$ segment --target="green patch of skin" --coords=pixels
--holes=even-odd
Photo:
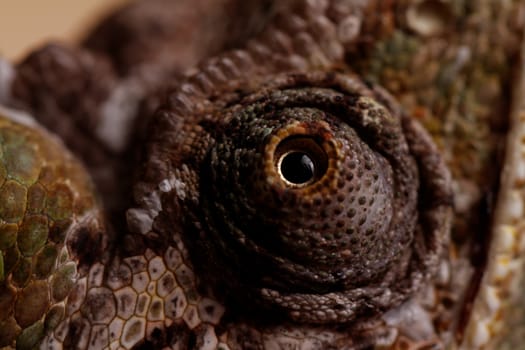
[[[367,79],[376,83],[380,82],[385,70],[402,70],[409,66],[411,59],[418,48],[419,44],[417,37],[407,35],[401,31],[395,31],[391,37],[384,41],[378,41],[371,55],[371,58],[366,61],[367,68]]]
[[[7,222],[14,223],[19,222],[22,218],[26,209],[27,189],[16,181],[8,180],[4,184],[0,189],[0,218]]]
[[[60,268],[54,276],[52,283],[52,296],[54,300],[60,301],[65,299],[69,293],[74,284],[74,279],[76,272],[76,266],[72,263],[68,263]]]
[[[46,243],[48,236],[48,222],[47,217],[40,215],[34,215],[30,216],[26,216],[23,221],[19,229],[18,236],[18,246],[22,254],[29,257],[37,253]]]
[[[51,310],[46,314],[45,323],[44,321],[45,331],[48,332],[54,330],[62,320],[63,319],[65,315],[65,311],[63,306],[59,305],[52,307]]]
[[[44,325],[42,321],[39,321],[22,331],[22,333],[18,336],[16,348],[18,350],[31,350],[37,348],[40,342],[44,335]]]
[[[47,244],[39,253],[36,260],[35,267],[35,273],[38,278],[44,278],[48,277],[51,273],[53,268],[55,267],[58,254],[57,249],[53,244]]]
[[[0,144],[5,147],[5,146],[9,146],[16,147],[26,142],[27,142],[26,137],[16,129],[12,128],[2,128],[0,131]]]
[[[18,260],[18,263],[13,271],[12,275],[14,284],[18,286],[18,287],[22,287],[26,285],[28,283],[31,276],[31,260],[27,258],[22,258]]]
[[[60,255],[59,258],[59,263],[60,265],[64,264],[68,261],[70,260],[70,256],[67,250],[68,249],[63,249],[65,250],[62,250]]]
[[[64,306],[54,304],[65,299],[73,287],[77,269],[66,249],[62,249],[69,229],[82,210],[90,210],[95,204],[92,195],[93,187],[84,171],[61,145],[48,140],[46,133],[38,129],[27,128],[0,116],[0,349],[7,347],[11,349],[37,349],[45,333],[55,329],[65,316]]]
[[[46,208],[47,214],[54,220],[62,220],[72,216],[73,212],[73,194],[68,186],[64,184],[57,184],[53,189],[49,190],[47,199]]]
[[[41,168],[41,161],[39,161],[37,153],[33,146],[24,143],[15,147],[10,146],[4,147],[4,160],[7,171],[8,177],[15,180],[23,185],[28,186],[36,182]]]
[[[15,244],[17,239],[18,225],[14,224],[0,224],[0,250],[4,251],[11,247]]]
[[[28,191],[27,210],[28,213],[42,213],[45,207],[46,195],[46,191],[44,187],[38,183],[36,183],[30,187]]]

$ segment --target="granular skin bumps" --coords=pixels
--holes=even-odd
[[[447,219],[440,227],[424,227],[416,229],[419,177],[416,165],[418,155],[411,154],[403,133],[402,116],[393,114],[373,100],[382,98],[351,78],[314,74],[272,78],[276,83],[260,83],[272,87],[271,93],[246,93],[237,103],[217,117],[217,130],[225,130],[211,145],[210,154],[201,166],[211,175],[201,179],[201,202],[204,208],[199,226],[208,232],[195,244],[209,256],[199,255],[198,261],[210,266],[217,265],[218,271],[234,271],[226,286],[218,280],[221,289],[232,289],[237,298],[256,298],[264,306],[283,308],[295,321],[320,323],[349,321],[365,312],[373,314],[400,302],[410,290],[418,288],[410,283],[396,291],[401,277],[411,273],[425,275],[428,271],[411,271],[410,262],[415,231],[440,232],[428,239],[438,242],[448,229]],[[279,170],[279,157],[288,152],[303,152],[314,160],[313,183],[291,184]],[[375,306],[373,294],[388,285],[391,289],[390,302],[382,295]],[[352,291],[357,287],[368,292],[367,305],[360,304],[361,297]],[[446,179],[448,175],[442,164],[431,165],[439,169],[435,175]],[[339,310],[332,314],[310,311],[325,308],[333,309],[337,303]],[[330,296],[314,296],[320,291]],[[418,254],[441,254],[427,251]],[[315,171],[325,172],[316,176]],[[426,152],[436,151],[430,147]],[[351,85],[353,90],[344,90]]]

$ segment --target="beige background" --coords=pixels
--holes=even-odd
[[[89,25],[94,23],[100,16],[119,4],[126,2],[128,0],[0,0],[0,55],[12,60],[20,59],[30,50],[48,40],[53,39],[65,40],[71,42],[80,37]]]

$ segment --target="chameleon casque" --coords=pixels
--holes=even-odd
[[[104,19],[75,47],[52,43],[36,50],[16,65],[0,61],[0,188],[0,349],[519,349],[525,342],[525,312],[524,271],[525,121],[522,54],[525,2],[517,0],[290,0],[286,1],[196,0],[147,0],[133,2]]]

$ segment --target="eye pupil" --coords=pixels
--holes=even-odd
[[[286,186],[293,188],[302,188],[310,185],[318,181],[326,174],[328,167],[328,156],[323,147],[314,137],[300,135],[289,137],[281,141],[277,147],[273,158],[276,169],[280,177]]]
[[[281,164],[281,172],[284,178],[291,183],[301,185],[310,182],[314,178],[315,174],[315,167],[314,163],[308,154],[301,152],[290,152],[283,157]]]

